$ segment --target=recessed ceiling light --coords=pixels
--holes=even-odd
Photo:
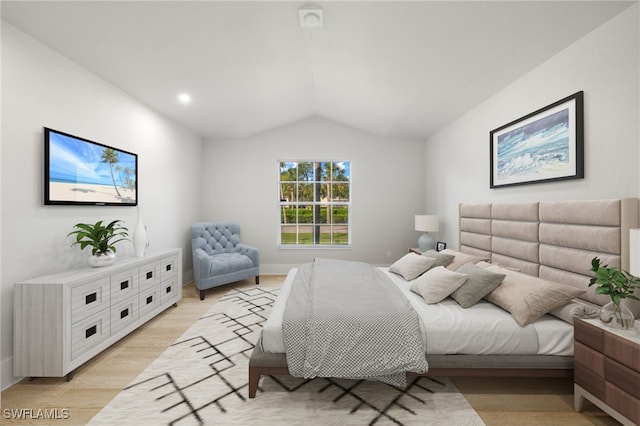
[[[186,104],[190,103],[191,101],[191,96],[187,93],[182,93],[178,95],[178,99],[181,103]]]

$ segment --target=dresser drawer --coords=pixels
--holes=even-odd
[[[178,270],[177,266],[178,258],[174,256],[172,257],[161,260],[160,273],[160,279],[163,281],[170,278],[177,276],[177,272]]]
[[[125,300],[111,307],[111,315],[110,325],[111,335],[115,334],[137,320],[138,318],[138,298],[136,294],[135,296]]]
[[[71,312],[72,324],[76,322],[109,307],[110,303],[110,279],[106,276],[105,278],[72,288],[71,293]]]
[[[72,326],[71,358],[74,359],[91,349],[96,345],[108,338],[110,334],[110,309],[105,309],[99,313],[80,321]]]
[[[140,290],[147,289],[155,285],[159,284],[160,280],[160,262],[156,262],[152,263],[149,263],[139,266],[139,282]]]
[[[140,292],[139,301],[139,317],[141,318],[158,307],[160,306],[161,300],[160,291],[160,287],[161,286],[157,285],[153,287]]]
[[[111,304],[117,303],[119,301],[138,294],[138,282],[139,276],[138,267],[130,270],[120,273],[111,277],[110,282],[110,286]]]
[[[162,282],[160,295],[161,299],[161,303],[168,301],[176,297],[177,289],[177,285],[176,287],[177,282],[175,278],[173,279],[169,279]]]

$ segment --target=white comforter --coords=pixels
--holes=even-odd
[[[401,289],[418,313],[425,331],[427,354],[539,355],[552,355],[573,356],[573,326],[552,316],[546,315],[532,324],[522,327],[505,311],[489,302],[483,300],[465,310],[449,297],[439,304],[426,304],[421,297],[409,290],[410,283],[399,276],[381,268]],[[297,268],[293,268],[288,275],[263,330],[262,344],[264,352],[275,353],[286,353],[282,331],[282,324],[285,305]]]

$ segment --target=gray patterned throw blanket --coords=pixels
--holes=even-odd
[[[289,371],[292,376],[308,378],[321,377],[334,377],[378,380],[400,387],[406,387],[406,371],[423,372],[427,370],[425,351],[420,334],[421,330],[418,316],[398,287],[379,269],[365,263],[325,259],[316,259],[310,263],[302,265],[296,274],[284,312],[283,332]]]

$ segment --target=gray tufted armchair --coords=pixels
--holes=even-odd
[[[253,247],[241,244],[240,239],[240,228],[238,224],[225,222],[194,223],[191,227],[191,241],[193,260],[193,267],[195,283],[200,292],[200,300],[204,300],[206,289],[241,280],[254,276],[256,284],[259,284],[259,251]]]

